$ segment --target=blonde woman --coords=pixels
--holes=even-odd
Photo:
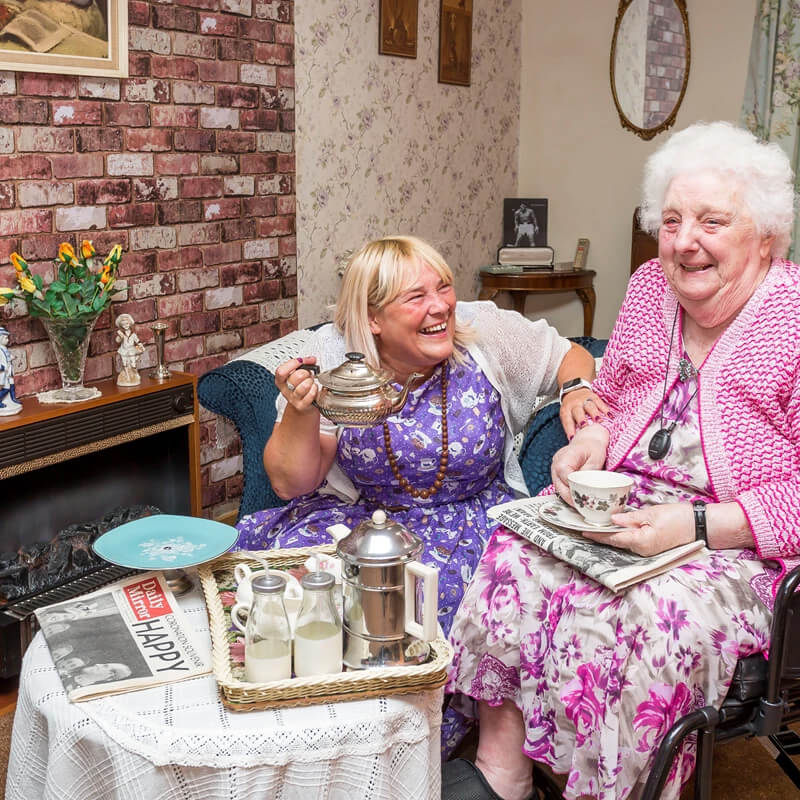
[[[276,494],[290,501],[287,506],[257,512],[240,520],[238,546],[245,549],[305,546],[331,542],[325,528],[339,522],[351,527],[381,508],[424,540],[423,562],[439,568],[439,622],[446,632],[492,526],[486,516],[488,507],[527,493],[521,471],[513,452],[513,437],[527,423],[536,395],[555,391],[570,378],[593,378],[594,360],[586,350],[570,343],[542,320],[535,322],[486,302],[457,303],[450,268],[435,248],[412,236],[390,236],[366,244],[351,256],[345,271],[333,322],[318,329],[309,352],[278,366],[274,379],[280,392],[276,425],[264,451],[264,465]],[[383,425],[363,429],[339,428],[321,417],[313,402],[319,388],[305,364],[318,364],[323,371],[339,366],[349,351],[363,352],[369,364],[389,371],[398,385],[414,373],[420,374],[402,410]],[[571,431],[584,417],[582,401],[594,396],[588,388],[565,394],[564,420]]]

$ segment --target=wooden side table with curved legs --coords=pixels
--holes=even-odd
[[[548,270],[513,273],[493,273],[480,271],[482,286],[479,296],[479,300],[491,300],[500,292],[510,292],[514,310],[523,315],[526,297],[530,294],[543,294],[575,292],[583,304],[584,322],[583,336],[591,336],[596,302],[596,296],[592,281],[597,272],[593,270],[556,271]]]

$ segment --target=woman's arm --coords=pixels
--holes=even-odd
[[[560,412],[560,418],[567,437],[572,438],[577,428],[583,424],[587,417],[596,420],[608,411],[608,407],[604,401],[589,388],[580,388],[563,395]],[[595,376],[595,361],[593,356],[584,348],[572,342],[570,349],[565,355],[558,369],[557,378],[559,389],[570,379],[579,378],[591,382]]]
[[[283,499],[289,499],[313,491],[321,485],[336,456],[337,436],[320,432],[320,413],[312,403],[318,392],[318,387],[311,373],[302,369],[302,363],[315,363],[316,359],[311,358],[293,359],[277,368],[275,374],[275,384],[288,403],[281,420],[277,422],[264,450],[264,466],[275,493]]]
[[[683,502],[647,506],[632,512],[612,515],[612,521],[616,524],[625,526],[627,530],[612,534],[583,533],[588,538],[631,551],[643,556],[655,555],[671,548],[694,541],[696,537],[694,511],[691,503]],[[710,503],[706,507],[706,519],[707,541],[709,549],[755,549],[755,541],[746,516],[739,502]]]

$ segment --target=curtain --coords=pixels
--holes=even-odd
[[[800,4],[795,0],[758,0],[752,38],[746,87],[741,119],[742,123],[761,139],[778,143],[790,158],[795,174],[795,190],[798,191],[800,167]],[[793,258],[800,253],[800,226],[796,218],[789,257]]]

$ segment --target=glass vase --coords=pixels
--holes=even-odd
[[[83,377],[91,333],[100,314],[97,313],[67,318],[41,318],[44,327],[56,357],[63,387],[53,393],[53,400],[60,402],[74,402],[88,399],[97,395],[97,390],[83,387]]]

